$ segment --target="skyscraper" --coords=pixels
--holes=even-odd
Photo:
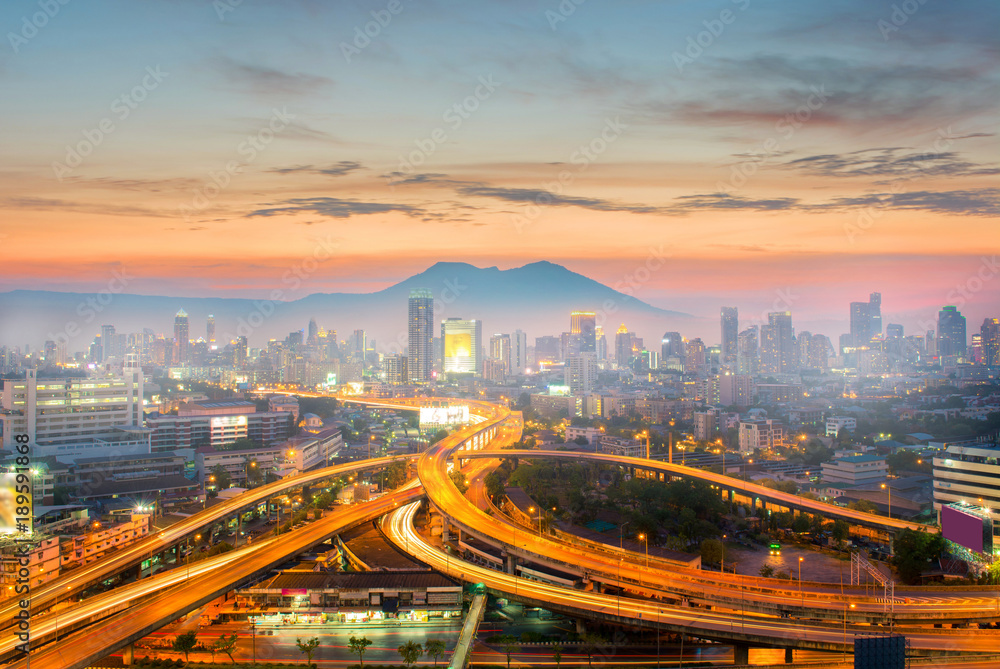
[[[632,358],[632,335],[623,323],[622,323],[616,333],[615,340],[615,356],[617,364],[619,368],[625,368],[629,366]]]
[[[564,384],[570,387],[571,394],[589,394],[593,388],[597,375],[596,353],[590,352],[586,352],[567,358],[564,370]]]
[[[571,313],[571,324],[570,333],[580,335],[581,341],[580,348],[580,352],[596,352],[596,312],[589,312],[575,311]]]
[[[307,331],[306,343],[311,346],[314,346],[318,344],[318,337],[319,329],[317,324],[315,318],[311,318],[308,324]]]
[[[481,351],[482,347],[482,322],[477,320],[466,320],[459,318],[449,318],[441,323],[441,336],[443,344],[443,371],[455,373],[480,373],[482,369]]]
[[[414,289],[410,294],[408,305],[408,345],[407,368],[409,383],[426,383],[431,380],[434,360],[433,335],[434,321],[433,295],[428,289]]]
[[[182,364],[187,362],[189,358],[189,349],[190,345],[189,330],[189,320],[188,315],[182,308],[175,314],[174,330],[175,350],[176,348],[175,362]]]
[[[755,325],[739,333],[737,341],[737,374],[754,376],[758,374],[760,369],[758,334],[758,327]]]
[[[870,328],[871,336],[880,336],[882,333],[881,296],[880,292],[874,292],[870,294],[869,304],[870,320]]]
[[[511,374],[523,374],[528,365],[528,350],[526,333],[518,329],[511,335]]]
[[[944,306],[939,313],[937,339],[937,353],[938,357],[963,356],[966,352],[967,342],[966,319],[955,306]]]
[[[736,365],[737,351],[738,323],[738,307],[721,307],[721,365],[733,367]]]
[[[768,314],[768,324],[761,327],[761,373],[778,373],[785,374],[794,372],[797,366],[797,358],[794,341],[791,312],[773,312]]]
[[[679,332],[665,332],[661,341],[661,360],[665,360],[671,357],[675,357],[683,360],[684,356],[684,342]]]
[[[511,339],[510,335],[497,333],[490,337],[490,357],[500,363],[502,370],[505,375],[511,373],[512,365],[512,352]]]
[[[982,354],[983,364],[990,366],[1000,366],[1000,318],[986,318],[983,323],[980,332],[980,342]]]
[[[852,344],[855,348],[866,346],[870,341],[873,335],[872,329],[871,306],[870,302],[852,302],[850,305],[850,331]]]
[[[115,331],[115,327],[112,325],[101,325],[101,332],[102,361],[115,357],[116,353],[114,349]]]

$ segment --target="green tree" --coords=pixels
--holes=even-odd
[[[318,637],[313,637],[304,642],[300,638],[296,638],[296,645],[301,652],[307,656],[307,664],[312,667],[312,656],[320,644]]]
[[[552,647],[553,653],[553,659],[556,664],[557,669],[559,669],[561,663],[563,647],[558,644]]]
[[[713,564],[721,563],[724,556],[724,545],[719,539],[706,539],[701,542],[700,549],[703,562]]]
[[[466,493],[469,487],[465,475],[461,471],[455,470],[450,473],[449,476],[452,481],[463,495]]]
[[[847,508],[853,510],[875,514],[878,510],[877,505],[870,501],[866,500],[858,500],[848,504]]]
[[[394,489],[406,482],[407,476],[407,463],[403,461],[396,461],[389,465],[386,471],[385,480],[387,488]]]
[[[759,573],[761,577],[766,578],[772,578],[775,572],[774,567],[768,564],[764,564],[760,569]]]
[[[834,521],[832,529],[832,536],[834,540],[839,542],[846,541],[849,536],[849,523],[843,520],[839,519]]]
[[[226,489],[230,487],[232,483],[232,478],[228,471],[220,464],[214,467],[211,471],[211,476],[215,476],[214,483],[215,487],[220,490]]]
[[[190,631],[179,635],[173,640],[172,649],[176,652],[180,652],[184,654],[186,663],[190,652],[197,644],[196,632]]]
[[[415,642],[411,640],[399,646],[397,650],[403,661],[404,665],[409,666],[415,663],[424,652],[421,644]]]
[[[359,638],[352,635],[349,640],[349,648],[351,652],[358,655],[359,657],[360,666],[363,667],[363,656],[366,651],[368,646],[372,645],[373,642],[366,637],[363,636]]]
[[[430,639],[424,642],[424,650],[425,654],[434,658],[434,665],[436,666],[437,661],[444,653],[446,646],[445,642],[440,639]]]
[[[232,654],[235,650],[237,641],[237,636],[235,632],[230,635],[221,635],[216,641],[213,646],[216,652],[221,652],[227,655],[233,664],[236,664]]]
[[[509,669],[512,654],[518,647],[518,640],[515,636],[508,634],[500,636],[498,640],[501,645],[506,656],[507,665],[507,669]]]
[[[792,523],[792,531],[799,533],[806,532],[809,530],[810,524],[809,515],[802,513],[797,513]]]
[[[922,572],[928,569],[931,563],[939,558],[945,547],[945,539],[940,535],[930,535],[925,532],[905,529],[897,534],[894,546],[895,553],[891,560],[891,564],[896,568],[901,579],[908,584],[919,583]]]
[[[602,637],[596,634],[590,633],[586,633],[581,638],[581,650],[588,656],[588,666],[592,666],[592,657],[600,647],[606,644],[606,640]]]

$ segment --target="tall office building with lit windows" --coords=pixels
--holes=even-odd
[[[967,345],[966,319],[955,306],[944,306],[939,313],[937,337],[937,353],[938,357],[965,356]]]
[[[575,311],[571,313],[571,323],[570,334],[579,335],[581,340],[580,347],[580,353],[596,352],[596,312],[589,312]]]
[[[738,307],[721,307],[721,364],[725,366],[734,367],[737,361],[738,314]]]
[[[190,338],[189,335],[189,320],[188,315],[182,308],[175,314],[174,331],[174,335],[176,351],[176,361],[180,363],[185,363],[189,361]]]
[[[425,383],[430,381],[432,377],[434,355],[433,342],[434,320],[433,294],[427,289],[416,289],[410,292],[408,307],[408,347],[407,364],[408,380],[412,383]]]
[[[449,318],[441,323],[441,337],[443,344],[443,371],[447,373],[480,373],[482,369],[482,322],[477,320],[466,320],[458,318]]]

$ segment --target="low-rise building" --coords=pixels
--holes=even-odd
[[[757,420],[744,420],[739,423],[738,431],[740,452],[745,454],[752,453],[756,449],[765,450],[771,448],[785,446],[786,430],[784,424],[774,419],[759,419]]]
[[[624,457],[632,457],[641,458],[646,456],[646,447],[644,442],[631,438],[614,437],[605,435],[600,438],[599,452]]]
[[[856,428],[856,418],[847,416],[833,416],[826,419],[826,436],[831,437],[835,437],[839,435],[840,431],[845,428],[853,432]]]
[[[855,485],[884,481],[888,474],[888,470],[885,457],[873,453],[839,458],[821,465],[822,478],[825,483],[845,483]]]

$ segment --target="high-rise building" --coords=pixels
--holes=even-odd
[[[426,383],[431,380],[433,367],[434,355],[433,340],[434,320],[433,295],[428,289],[417,289],[410,292],[408,307],[408,350],[407,363],[409,382],[414,383]]]
[[[395,385],[399,385],[408,383],[408,357],[403,355],[395,354],[384,357],[384,367],[386,375],[386,382]]]
[[[755,325],[739,333],[737,340],[737,372],[741,375],[745,375],[756,376],[760,370],[760,363],[758,337],[758,327]]]
[[[175,314],[174,331],[174,341],[176,352],[174,358],[174,362],[182,364],[188,362],[189,358],[190,339],[189,336],[189,320],[188,315],[182,308]]]
[[[881,296],[881,294],[877,292],[870,293],[869,304],[869,324],[870,336],[874,337],[882,334]]]
[[[466,320],[459,318],[449,318],[441,323],[441,336],[443,343],[443,371],[450,373],[482,373],[482,322],[478,320]]]
[[[512,367],[512,354],[511,337],[507,334],[494,334],[490,339],[490,357],[499,362],[503,371],[504,375],[510,374]]]
[[[980,335],[980,340],[982,363],[989,366],[1000,366],[1000,318],[986,318],[981,326]]]
[[[624,368],[628,367],[632,359],[632,343],[633,336],[628,330],[626,326],[622,323],[616,333],[615,342],[615,358],[619,368]]]
[[[684,366],[685,373],[704,373],[706,365],[706,348],[703,342],[700,338],[696,338],[687,342]]]
[[[584,353],[588,352],[592,352],[596,353],[596,312],[589,312],[575,311],[571,313],[571,326],[570,333],[580,335],[580,352]]]
[[[819,334],[813,334],[810,340],[808,351],[808,357],[806,366],[811,369],[824,370],[828,369],[829,363],[829,353],[832,348],[830,341],[825,335]]]
[[[601,326],[596,326],[595,331],[595,342],[597,358],[599,361],[607,359],[607,339]]]
[[[240,369],[245,368],[247,363],[248,347],[248,342],[247,337],[242,335],[237,337],[233,350],[233,363],[235,368]]]
[[[556,364],[561,358],[561,345],[560,338],[552,336],[536,337],[535,344],[534,355],[536,368],[540,370],[544,366],[550,366]]]
[[[890,323],[886,328],[886,339],[888,340],[903,339],[904,335],[904,329],[903,325]]]
[[[735,367],[737,356],[738,318],[738,307],[721,307],[721,356],[720,363],[725,366]]]
[[[771,374],[776,373],[787,374],[796,371],[798,360],[794,345],[794,335],[792,325],[791,312],[773,312],[768,314],[768,324],[761,327],[761,373]]]
[[[565,385],[569,386],[572,394],[583,394],[590,393],[593,389],[597,374],[596,352],[585,352],[568,358],[564,370],[564,379]]]
[[[967,344],[966,319],[955,306],[944,306],[939,313],[937,339],[937,356],[942,357],[963,356],[966,352]]]
[[[857,348],[867,345],[873,336],[872,329],[871,306],[869,302],[852,302],[850,305],[850,331],[853,347]]]
[[[216,333],[216,327],[215,318],[213,314],[209,314],[207,318],[206,327],[206,340],[210,344],[215,343],[216,339],[215,335]]]
[[[315,318],[311,318],[308,324],[307,331],[306,343],[311,346],[317,345],[319,340],[318,333],[319,335],[319,329]]]
[[[661,341],[661,359],[665,360],[671,357],[675,357],[683,360],[685,356],[683,337],[677,332],[665,332]]]
[[[510,372],[517,375],[523,374],[528,365],[528,350],[526,333],[518,329],[511,336],[511,363]]]

